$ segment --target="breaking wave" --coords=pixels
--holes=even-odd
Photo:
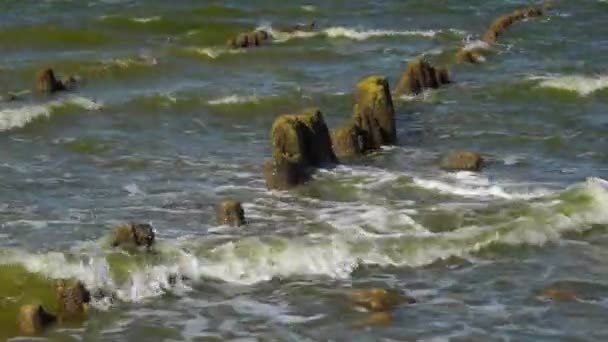
[[[0,265],[18,265],[32,274],[40,274],[51,279],[73,277],[80,279],[92,289],[100,289],[112,293],[122,301],[135,302],[170,292],[189,291],[191,285],[204,279],[217,279],[228,282],[252,284],[277,278],[304,276],[321,276],[333,278],[347,278],[359,267],[364,265],[420,267],[451,256],[464,257],[495,245],[527,245],[540,246],[548,242],[559,240],[564,233],[585,231],[595,224],[608,224],[608,182],[594,177],[561,191],[541,197],[512,209],[513,215],[496,214],[497,223],[489,225],[481,222],[439,233],[430,231],[413,219],[410,211],[354,204],[322,209],[314,222],[329,225],[330,233],[319,234],[304,232],[297,236],[285,236],[278,232],[255,236],[215,239],[202,236],[160,241],[152,253],[133,254],[108,249],[103,241],[85,242],[68,252],[52,252],[33,254],[16,249],[0,249]]]
[[[85,97],[75,96],[71,96],[40,104],[32,104],[16,107],[0,109],[0,131],[5,131],[26,126],[29,123],[39,118],[49,117],[56,110],[70,106],[77,106],[86,110],[98,110],[102,108],[102,103]]]

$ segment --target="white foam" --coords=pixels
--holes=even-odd
[[[200,55],[208,57],[212,59],[216,59],[221,56],[225,54],[235,54],[244,53],[247,49],[231,49],[216,47],[190,47],[185,50],[190,51]]]
[[[400,31],[394,30],[372,29],[368,29],[344,27],[332,27],[319,31],[298,31],[287,33],[273,30],[272,27],[266,26],[261,26],[257,29],[269,31],[277,42],[284,42],[292,39],[301,38],[310,38],[320,36],[325,36],[331,38],[345,38],[360,41],[379,37],[402,36],[418,36],[430,38],[435,37],[438,31],[430,30],[406,30]]]
[[[322,213],[330,220],[344,224],[333,233],[309,234],[304,232],[298,236],[286,236],[273,232],[266,236],[231,237],[232,241],[207,237],[160,241],[156,247],[160,261],[132,269],[129,281],[119,284],[111,277],[110,268],[98,247],[80,249],[87,254],[83,255],[77,251],[71,254],[82,256],[69,259],[62,253],[31,254],[17,251],[9,255],[3,249],[0,262],[21,263],[30,271],[56,278],[76,277],[92,288],[111,288],[121,300],[137,302],[172,291],[178,293],[191,289],[180,280],[182,275],[196,282],[203,278],[214,278],[236,283],[251,284],[276,278],[317,275],[335,278],[348,278],[359,265],[400,266],[418,267],[429,264],[439,259],[454,256],[464,257],[493,243],[514,244],[542,244],[560,239],[564,232],[589,230],[591,224],[608,224],[608,182],[593,177],[564,191],[529,205],[522,215],[491,226],[468,226],[453,231],[429,234],[416,234],[416,228],[410,229],[414,234],[393,235],[377,234],[360,235],[347,228],[348,221],[339,222],[339,218],[362,208],[355,205],[340,211]],[[282,316],[281,321],[285,323],[304,322],[311,317],[293,317],[285,310],[261,306],[256,303],[245,303],[238,308],[248,311],[270,311]],[[381,210],[377,207],[360,214],[364,224],[386,225],[382,218],[390,209]],[[396,225],[416,225],[411,218],[396,209]],[[175,282],[170,281],[172,275]]]
[[[315,12],[317,11],[317,7],[313,5],[304,5],[300,7],[303,11],[310,12]]]
[[[162,20],[160,16],[154,16],[152,17],[140,17],[130,18],[129,20],[133,22],[140,23],[148,23]]]
[[[539,87],[559,89],[578,93],[582,96],[587,96],[597,91],[608,87],[608,76],[604,75],[593,77],[575,75],[570,76],[540,77],[530,78],[533,79],[545,79],[539,83]]]
[[[490,45],[487,43],[483,41],[474,39],[465,39],[465,44],[463,48],[463,49],[468,51],[473,50],[481,49],[484,50],[490,49]]]
[[[128,68],[132,66],[153,66],[158,64],[158,60],[154,57],[146,55],[142,55],[132,58],[118,58],[114,59],[109,62],[105,63],[109,65],[114,65],[123,68]]]
[[[342,37],[357,40],[364,40],[375,37],[396,36],[419,36],[431,38],[435,36],[437,32],[433,30],[408,30],[402,31],[374,29],[372,30],[356,29],[345,27],[332,27],[322,31],[330,38]]]
[[[55,100],[42,104],[32,104],[19,107],[0,109],[0,131],[4,131],[16,128],[20,128],[25,126],[36,119],[50,116],[54,109],[56,109],[66,105],[75,105],[91,111],[100,109],[104,106],[102,103],[85,97],[75,96],[70,96]]]
[[[499,198],[504,199],[519,199],[526,200],[541,197],[551,193],[548,189],[531,189],[528,191],[506,190],[504,184],[492,183],[489,179],[477,174],[465,172],[459,172],[454,174],[449,174],[444,180],[436,179],[428,179],[416,177],[413,178],[413,183],[418,186],[426,189],[438,191],[440,193],[472,198],[483,199]]]
[[[259,98],[255,96],[244,96],[234,95],[230,95],[228,96],[208,101],[208,104],[213,105],[238,104],[241,103],[257,103],[259,102]]]

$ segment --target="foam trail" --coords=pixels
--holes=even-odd
[[[140,23],[144,23],[142,24],[153,22],[162,20],[160,16],[154,16],[152,17],[140,17],[130,18],[129,20],[133,22]]]
[[[243,53],[247,50],[243,49],[230,49],[218,47],[190,47],[185,50],[213,59],[216,59],[223,55],[228,54],[236,54]]]
[[[402,36],[420,36],[428,38],[435,37],[438,31],[432,30],[406,30],[402,31],[377,29],[366,29],[343,27],[332,27],[319,31],[298,31],[287,33],[274,30],[269,26],[265,25],[258,27],[258,30],[265,30],[270,32],[274,37],[276,42],[284,42],[292,39],[301,38],[311,38],[319,36],[324,36],[330,38],[345,38],[360,41],[379,37]]]
[[[257,103],[259,102],[259,98],[255,96],[247,96],[232,95],[208,101],[209,106],[210,105],[222,105],[229,104],[250,103]]]
[[[551,88],[564,90],[577,93],[582,96],[587,96],[597,91],[604,89],[608,87],[608,76],[602,75],[603,76],[592,77],[575,75],[573,76],[540,77],[532,78],[533,79],[542,79],[538,86],[545,88]]]

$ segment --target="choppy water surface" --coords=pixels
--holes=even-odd
[[[452,66],[453,86],[396,101],[399,144],[360,161],[317,173],[313,182],[290,192],[267,192],[259,166],[270,154],[269,129],[275,116],[311,106],[320,106],[330,127],[335,127],[351,114],[353,88],[357,80],[373,73],[387,76],[394,87],[407,62],[422,55],[444,64],[467,36],[481,34],[493,17],[529,3],[525,1],[291,1],[30,0],[0,2],[0,92],[31,90],[34,71],[49,64],[62,74],[77,74],[87,81],[75,92],[49,98],[28,97],[22,102],[0,103],[0,299],[6,308],[22,300],[20,289],[36,286],[46,278],[77,277],[93,288],[106,288],[118,294],[115,303],[98,303],[86,325],[51,330],[42,337],[55,341],[337,340],[513,341],[608,340],[608,146],[606,137],[608,94],[608,2],[596,0],[558,1],[550,15],[515,25],[502,38],[484,64]],[[390,326],[358,327],[367,314],[356,310],[336,290],[372,286],[396,288],[416,297],[418,304],[397,308]],[[113,224],[129,221],[152,222],[159,234],[157,254],[132,257],[107,248],[103,239]],[[269,46],[245,51],[226,51],[223,41],[239,31],[315,20],[319,31],[313,34],[285,35]],[[489,164],[482,174],[444,173],[436,168],[438,157],[453,149],[479,150],[489,157]],[[243,200],[251,224],[242,230],[214,224],[214,205],[227,196]],[[579,300],[561,303],[540,299],[538,293],[548,286],[576,291]],[[193,280],[170,285],[166,276],[175,272]],[[13,318],[0,315],[3,329],[9,329]]]

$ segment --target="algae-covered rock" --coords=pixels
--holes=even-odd
[[[412,304],[417,301],[413,298],[394,290],[378,288],[370,288],[368,289],[357,289],[351,290],[347,293],[349,297],[353,302],[355,304],[371,311],[380,312],[388,311],[396,306],[404,304]]]
[[[227,200],[220,203],[217,208],[216,213],[217,219],[217,223],[221,225],[240,226],[246,224],[244,210],[240,202],[232,200]]]
[[[35,335],[40,334],[43,330],[56,321],[56,317],[49,313],[47,313],[41,305],[34,305],[30,304],[21,306],[19,309],[17,320],[18,327],[21,334],[30,335]]]
[[[54,72],[51,68],[46,68],[39,71],[36,76],[36,91],[45,94],[50,94],[59,91],[66,90],[65,85],[60,81],[56,79]]]
[[[129,247],[137,247],[144,246],[149,249],[153,245],[155,238],[155,231],[151,225],[143,223],[132,223],[128,224],[124,224],[114,227],[111,239],[111,246],[114,247],[124,246]]]
[[[89,292],[81,281],[73,279],[60,279],[62,280],[57,280],[55,288],[57,297],[57,318],[60,323],[67,321],[78,320],[85,318],[88,311],[88,304],[91,300],[91,296]]]
[[[450,83],[449,73],[447,68],[435,68],[428,62],[424,60],[417,60],[409,63],[398,84],[396,91],[399,94],[408,94],[415,95],[420,93],[424,90],[429,88],[434,89],[438,88],[443,85]]]
[[[274,121],[271,132],[272,148],[272,156],[275,161],[285,160],[296,164],[300,164],[304,166],[317,167],[336,163],[337,159],[332,148],[330,134],[321,112],[315,108],[305,110],[302,114],[290,115],[283,115],[279,117]]]
[[[358,82],[355,91],[355,103],[353,113],[353,123],[357,127],[362,138],[362,147],[363,151],[377,150],[383,145],[388,145],[395,144],[397,140],[394,109],[388,81],[384,77],[376,76],[370,76]]]
[[[477,172],[482,170],[483,164],[483,160],[482,156],[478,153],[474,152],[462,151],[458,151],[450,153],[441,160],[440,167],[445,170],[450,171],[470,171]]]
[[[487,30],[483,35],[482,40],[487,43],[496,43],[498,37],[511,26],[515,23],[531,17],[538,17],[543,15],[543,11],[541,8],[533,7],[527,7],[529,8],[518,9],[509,14],[503,15],[495,19]]]
[[[331,136],[333,148],[335,153],[339,159],[347,159],[355,157],[363,153],[363,146],[364,138],[363,134],[355,124],[354,122],[350,122],[334,130],[333,129]]]
[[[314,108],[306,110],[301,114],[293,115],[282,115],[275,120],[271,130],[272,152],[272,161],[265,162],[263,169],[268,189],[284,190],[307,181],[310,177],[311,169],[337,163],[337,158],[333,150],[328,128],[320,111]]]

